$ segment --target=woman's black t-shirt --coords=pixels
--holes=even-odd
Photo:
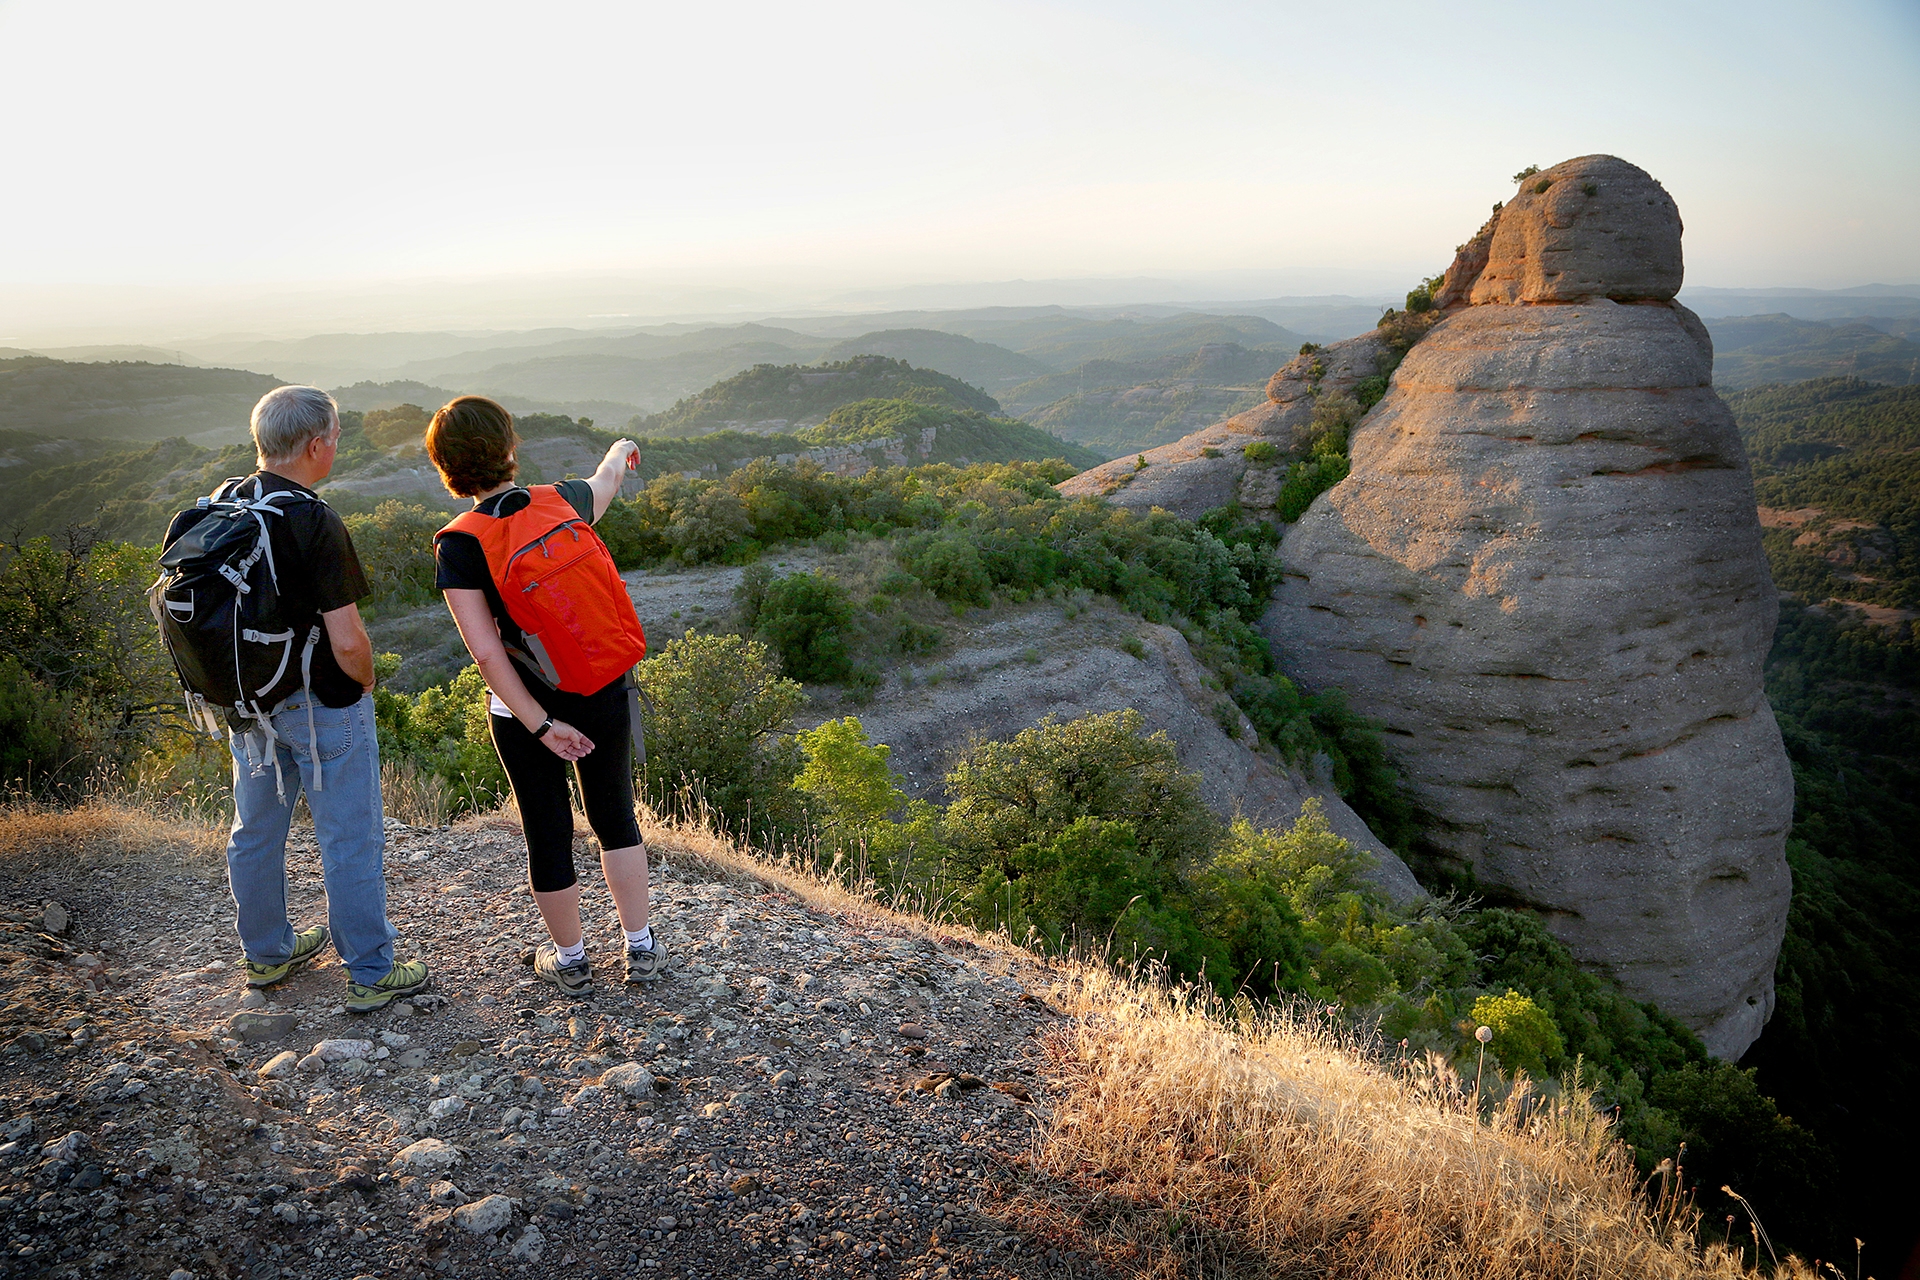
[[[436,590],[470,589],[483,591],[504,642],[512,649],[523,647],[523,633],[509,614],[488,567],[483,548],[475,536],[458,532],[441,534],[436,541]],[[589,524],[594,521],[594,496],[590,484],[584,479],[568,479],[552,486]],[[532,499],[526,489],[516,488],[475,503],[474,510],[485,515],[505,517],[525,508]],[[516,659],[512,661],[526,688],[540,701],[552,691],[538,675]]]

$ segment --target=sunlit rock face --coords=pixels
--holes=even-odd
[[[1735,1059],[1758,1035],[1773,1007],[1773,974],[1791,891],[1783,849],[1792,809],[1792,775],[1761,682],[1777,607],[1759,536],[1750,471],[1730,413],[1711,388],[1711,341],[1696,316],[1672,300],[1681,283],[1680,220],[1672,200],[1644,171],[1610,156],[1568,161],[1532,177],[1461,252],[1438,297],[1450,313],[1405,357],[1385,397],[1353,433],[1351,475],[1317,500],[1281,543],[1285,578],[1262,624],[1290,671],[1310,687],[1342,687],[1358,710],[1383,722],[1396,763],[1428,816],[1430,855],[1470,872],[1487,896],[1534,908],[1577,956],[1696,1029],[1716,1055]]]

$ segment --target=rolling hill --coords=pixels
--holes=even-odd
[[[1815,378],[1848,377],[1900,386],[1920,381],[1920,344],[1859,319],[1828,321],[1797,319],[1784,313],[1754,316],[1714,318],[1706,322],[1715,344],[1714,383],[1724,390],[1739,390],[1771,383],[1795,382]]]
[[[203,438],[203,442],[246,440],[250,410],[261,395],[283,381],[277,377],[237,369],[199,368],[138,362],[78,363],[33,356],[0,361],[0,429],[71,438],[103,437],[145,442],[178,436]]]
[[[843,360],[859,355],[881,355],[903,360],[922,369],[935,369],[995,394],[1011,386],[1054,372],[1051,366],[1008,349],[936,329],[915,328],[876,331],[842,341],[827,351],[826,360]]]
[[[1086,362],[1071,372],[1047,375],[1015,387],[1004,395],[1010,411],[1051,433],[1115,453],[1156,447],[1254,406],[1262,400],[1267,379],[1293,355],[1293,349],[1248,349],[1232,342],[1205,346],[1193,353],[1128,362],[1100,360]]]
[[[814,366],[763,363],[724,379],[658,413],[631,423],[634,432],[651,436],[688,436],[725,428],[761,427],[765,431],[780,431],[819,422],[839,406],[866,399],[906,399],[993,414],[1000,412],[1000,404],[983,391],[947,374],[913,367],[905,361],[877,355],[865,355],[846,360]]]

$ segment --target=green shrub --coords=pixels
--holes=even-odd
[[[82,708],[43,685],[11,654],[0,655],[0,787],[24,786],[29,792],[45,793],[76,781],[74,765],[84,762],[94,732]]]
[[[930,538],[909,553],[908,569],[937,597],[957,607],[976,606],[984,607],[991,602],[992,581],[978,551],[971,542],[951,537]]]
[[[1507,1072],[1524,1071],[1536,1079],[1546,1078],[1548,1071],[1547,1061],[1560,1059],[1565,1046],[1553,1019],[1529,998],[1510,988],[1504,994],[1479,997],[1472,1006],[1471,1017],[1476,1024],[1486,1025],[1493,1032],[1489,1047]]]
[[[1806,1129],[1780,1113],[1774,1101],[1759,1091],[1754,1071],[1723,1062],[1699,1062],[1656,1076],[1647,1089],[1647,1101],[1672,1119],[1674,1144],[1659,1153],[1670,1154],[1686,1142],[1686,1171],[1703,1211],[1715,1217],[1744,1211],[1717,1189],[1729,1185],[1760,1207],[1767,1227],[1781,1240],[1802,1240],[1835,1234],[1837,1226],[1816,1190],[1830,1184],[1838,1172],[1831,1157]]]
[[[1274,443],[1267,441],[1256,441],[1244,446],[1243,455],[1248,462],[1255,465],[1271,465],[1278,461],[1281,456],[1281,450]]]
[[[792,834],[797,828],[798,808],[790,783],[799,771],[799,750],[787,732],[806,695],[797,683],[780,675],[773,655],[763,642],[734,635],[699,635],[690,631],[649,655],[636,674],[652,705],[647,720],[646,793],[651,804],[665,812],[697,814],[702,801],[727,828],[763,840]]]
[[[907,799],[888,763],[890,747],[870,743],[858,719],[850,716],[795,735],[804,764],[791,786],[802,795],[826,851],[833,856],[843,855],[862,843],[870,843],[889,815],[903,809]]]
[[[955,852],[957,870],[968,876],[991,864],[1013,879],[1019,877],[1012,853],[1024,845],[1043,844],[1082,816],[1129,824],[1142,855],[1168,872],[1208,853],[1219,826],[1200,798],[1197,777],[1180,770],[1174,746],[1163,732],[1146,735],[1141,714],[1130,709],[1063,722],[1048,718],[1005,741],[976,743],[962,750],[948,775],[946,837]]]
[[[1310,455],[1318,458],[1345,457],[1350,430],[1364,412],[1356,398],[1341,392],[1329,392],[1316,399],[1310,421]]]
[[[853,607],[844,588],[821,572],[790,575],[767,582],[754,617],[753,632],[772,647],[787,674],[805,683],[831,683],[845,679],[851,671],[847,631],[853,620]]]
[[[19,669],[5,684],[12,709],[3,714],[25,735],[20,745],[42,760],[33,770],[35,792],[47,798],[73,794],[85,774],[121,775],[168,734],[188,732],[183,697],[143,594],[155,573],[153,549],[80,537],[58,547],[46,537],[0,547],[0,649]],[[54,768],[43,751],[56,722],[61,745]]]
[[[376,660],[375,716],[382,761],[406,764],[447,781],[453,814],[487,810],[504,801],[511,788],[492,742],[486,681],[477,666],[469,665],[445,685],[432,686],[412,698],[385,684],[401,663],[398,655],[382,654]]]
[[[431,511],[422,506],[387,499],[371,514],[348,515],[344,520],[371,587],[369,604],[378,608],[414,605],[437,600],[433,535],[451,519],[447,512]]]
[[[1346,478],[1350,468],[1350,461],[1344,456],[1316,457],[1290,466],[1275,503],[1276,517],[1287,523],[1296,522],[1316,497]]]

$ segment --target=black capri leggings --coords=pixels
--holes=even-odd
[[[641,838],[635,817],[628,693],[621,679],[591,696],[550,690],[522,677],[549,714],[583,732],[594,744],[594,750],[573,764],[588,820],[604,850],[639,846]],[[577,882],[572,850],[573,820],[565,763],[515,718],[489,715],[493,740],[512,787],[528,847],[530,882],[536,893],[565,890]]]

